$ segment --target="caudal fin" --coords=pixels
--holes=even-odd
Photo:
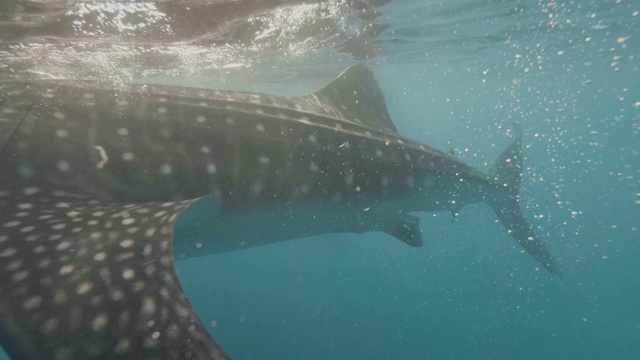
[[[491,174],[499,188],[487,200],[507,230],[528,253],[555,275],[562,277],[562,271],[558,262],[552,254],[547,250],[523,215],[519,202],[519,193],[523,166],[522,153],[522,132],[518,124],[514,124],[514,130],[516,138],[508,148],[503,151],[496,161]]]

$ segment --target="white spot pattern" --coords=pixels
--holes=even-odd
[[[126,152],[122,154],[122,159],[125,161],[129,162],[133,160],[134,158],[134,154],[130,152]]]
[[[262,155],[261,154],[258,158],[258,162],[263,165],[265,165],[269,163],[270,161],[269,157]]]

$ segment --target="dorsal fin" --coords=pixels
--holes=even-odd
[[[367,67],[360,64],[350,66],[335,79],[314,94],[321,99],[323,103],[327,103],[332,105],[343,114],[346,119],[356,121],[375,129],[385,129],[396,132],[398,132],[388,113],[384,96],[371,70]]]

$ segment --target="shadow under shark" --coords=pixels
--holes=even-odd
[[[493,208],[507,230],[530,255],[559,277],[562,270],[524,219],[518,201],[522,164],[520,131],[511,145],[499,157],[490,175],[485,175],[449,155],[398,134],[388,114],[384,98],[370,69],[355,64],[324,88],[308,96],[293,97],[164,86],[132,85],[126,88],[102,88],[88,82],[54,81],[0,83],[0,344],[12,358],[102,359],[130,358],[223,359],[229,358],[206,330],[183,293],[174,270],[174,259],[199,256],[325,233],[383,231],[415,247],[423,243],[418,218],[408,213],[415,211],[457,211],[467,203],[486,202]],[[174,226],[182,234],[180,243],[173,243]]]

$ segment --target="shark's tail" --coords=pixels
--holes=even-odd
[[[559,264],[555,258],[545,247],[524,217],[519,202],[519,193],[523,166],[522,153],[522,132],[519,124],[514,124],[514,130],[516,138],[510,146],[502,152],[496,161],[490,173],[498,186],[493,194],[486,199],[507,230],[527,252],[542,264],[555,275],[562,277],[562,271]]]

